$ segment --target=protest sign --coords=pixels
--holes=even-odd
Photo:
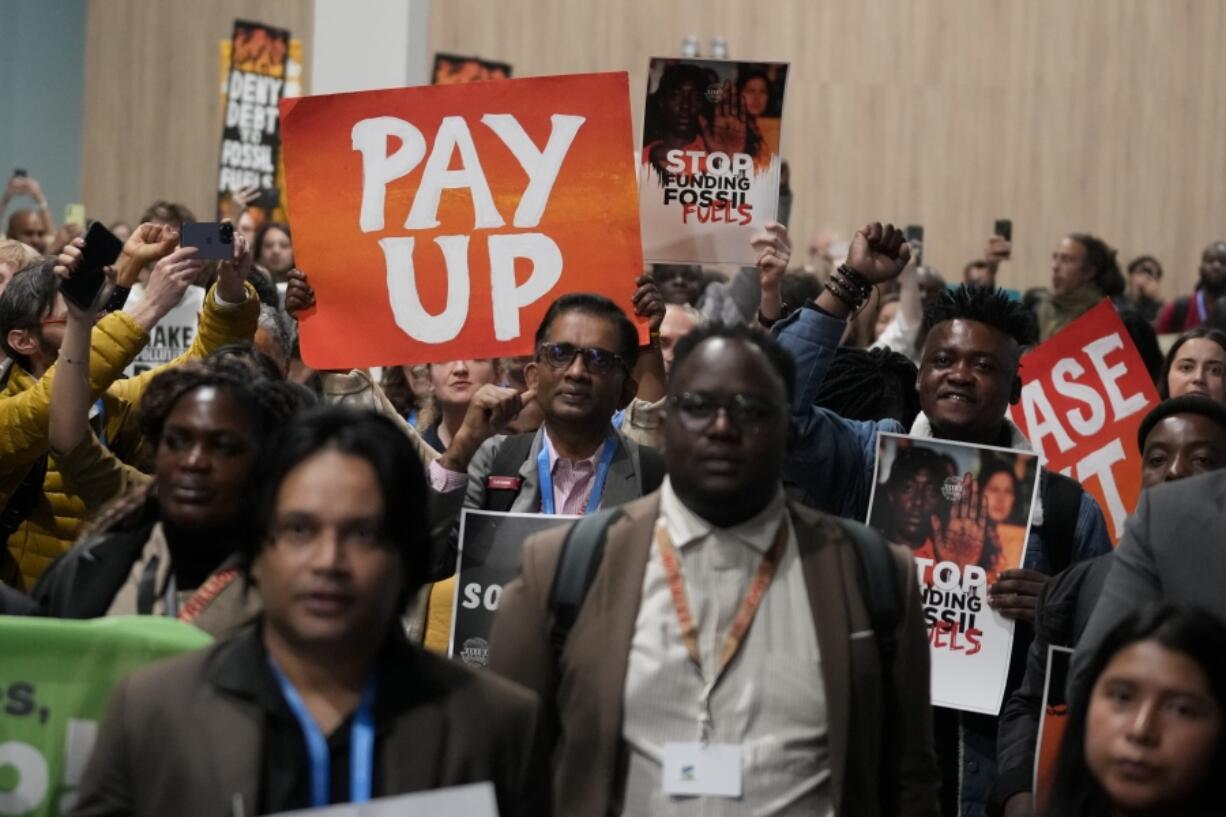
[[[779,138],[787,64],[653,58],[650,65],[639,174],[639,190],[644,256],[653,262],[726,262],[752,266],[757,258],[749,240],[778,215],[781,168]]]
[[[290,36],[288,31],[253,22],[235,21],[231,49],[231,64],[228,76],[218,174],[219,216],[223,214],[220,207],[230,191],[256,185],[261,190],[253,205],[269,211],[281,202],[276,180],[281,140],[279,123],[278,104],[284,95]]]
[[[297,810],[275,814],[268,817],[499,817],[493,785],[490,781],[383,798],[377,798],[361,804],[344,804],[312,809]]]
[[[76,789],[90,757],[99,725],[107,710],[112,689],[126,674],[145,664],[208,645],[212,639],[203,631],[173,619],[149,616],[107,618],[81,622],[34,618],[0,616],[0,739],[0,814],[4,817],[54,817],[69,810],[76,801]]]
[[[608,296],[631,315],[634,281],[642,269],[626,73],[622,72],[420,87],[283,100],[282,121],[296,265],[309,276],[318,304],[300,320],[303,358],[316,369],[333,369],[531,354],[535,330],[551,301],[566,293],[587,292]],[[640,321],[640,338],[646,339],[646,321]]]
[[[998,715],[1007,681],[1014,625],[986,605],[987,590],[1003,570],[1021,567],[1032,509],[1037,499],[1039,460],[1029,452],[883,433],[879,437],[868,523],[892,543],[905,545],[913,551],[931,651],[932,671],[932,701],[935,705],[984,714]]]
[[[125,370],[125,375],[131,377],[161,366],[182,355],[191,347],[197,328],[199,316],[203,309],[206,293],[202,287],[192,285],[187,287],[181,299],[149,332],[149,343],[140,351],[135,359]],[[137,283],[131,289],[127,302],[128,307],[137,303],[144,297],[144,285]]]
[[[1036,812],[1043,813],[1048,805],[1061,745],[1068,720],[1069,704],[1067,697],[1067,686],[1073,653],[1072,649],[1052,645],[1048,647],[1047,666],[1035,757],[1034,784]]]
[[[523,540],[533,534],[572,521],[576,517],[541,514],[504,513],[465,509],[462,514],[459,535],[459,552],[448,655],[473,666],[486,666],[488,658],[488,639],[503,587],[517,574]]]
[[[1010,416],[1043,460],[1045,467],[1075,479],[1096,498],[1103,511],[1115,543],[1121,537],[1125,520],[1135,507],[1140,492],[1141,458],[1136,439],[1142,420],[1159,398],[1146,368],[1111,301],[1105,299],[1054,336],[1022,357],[1020,373],[1023,383],[1020,402],[1010,408]]]
[[[278,151],[276,177],[277,203],[271,207],[261,207],[254,203],[245,208],[253,217],[256,228],[269,221],[287,222],[284,161],[283,152]],[[291,38],[285,66],[285,84],[282,91],[282,98],[298,97],[305,93],[305,82],[303,42],[296,38]],[[224,118],[227,107],[233,43],[232,38],[219,42],[219,103],[221,114]],[[218,192],[217,215],[218,220],[235,214],[231,208],[232,189],[225,189]]]
[[[510,78],[512,71],[511,66],[507,63],[484,60],[480,58],[441,53],[436,53],[432,73],[432,83],[437,85],[452,84],[463,84],[481,81],[505,79]]]

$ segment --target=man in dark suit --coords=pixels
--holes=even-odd
[[[696,330],[677,344],[664,429],[667,478],[660,491],[624,506],[611,528],[586,598],[557,659],[551,641],[550,595],[567,528],[556,529],[526,541],[519,576],[505,588],[491,638],[491,669],[540,692],[549,720],[545,729],[553,750],[554,812],[563,817],[613,814],[704,815],[936,815],[939,778],[932,746],[928,648],[912,557],[859,526],[853,529],[886,552],[899,613],[883,641],[893,641],[888,675],[862,584],[860,556],[839,521],[785,500],[781,478],[789,435],[786,413],[795,379],[791,360],[773,339],[748,329],[717,326]]]
[[[264,612],[258,624],[225,643],[138,671],[117,689],[82,783],[74,815],[196,816],[273,813],[487,780],[493,781],[501,814],[534,817],[548,812],[548,789],[536,695],[494,676],[476,673],[408,645],[398,620],[406,600],[426,579],[429,557],[424,476],[408,440],[386,417],[325,407],[302,417],[282,433],[259,467],[253,537],[243,545],[244,567],[261,593]]]
[[[1226,550],[1221,541],[1226,511],[1226,471],[1217,471],[1145,489],[1117,548],[1099,600],[1080,639],[1073,660],[1073,684],[1081,684],[1089,660],[1106,636],[1131,612],[1152,603],[1173,600],[1208,611],[1226,621]]]

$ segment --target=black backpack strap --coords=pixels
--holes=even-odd
[[[1069,567],[1072,562],[1077,523],[1084,489],[1077,481],[1056,472],[1044,470],[1043,475],[1045,481],[1042,487],[1043,515],[1043,540],[1053,576]]]
[[[549,607],[552,613],[550,637],[555,663],[559,661],[568,636],[578,616],[589,588],[601,561],[608,530],[621,513],[619,506],[588,515],[571,526],[564,539],[556,573],[549,593]]]
[[[902,600],[900,596],[894,558],[887,543],[877,532],[863,524],[843,518],[834,518],[852,544],[858,558],[860,583],[879,652],[883,698],[880,767],[883,781],[896,777],[897,747],[893,737],[893,729],[899,714],[895,709],[895,691],[893,681],[893,671],[898,649],[897,629],[902,619]],[[891,790],[881,792],[881,814],[892,814],[897,812],[897,799]]]
[[[874,633],[880,652],[884,678],[890,679],[898,645],[897,630],[902,614],[894,563],[888,545],[876,532],[864,525],[847,519],[835,518],[857,553],[859,563],[861,584]]]
[[[662,455],[653,447],[638,445],[640,474],[642,490],[644,496],[657,490],[662,484],[666,470]]]
[[[501,443],[492,463],[490,473],[486,476],[484,510],[506,512],[510,510],[522,487],[522,481],[519,475],[520,469],[530,453],[535,433],[526,433],[506,437]]]

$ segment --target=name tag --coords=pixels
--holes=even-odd
[[[738,744],[694,743],[668,743],[664,744],[663,769],[663,789],[666,794],[696,796],[704,795],[731,798],[739,798],[742,794],[742,777],[741,748]]]
[[[488,490],[497,490],[518,491],[522,489],[523,478],[514,476],[488,476],[486,480],[486,486]]]

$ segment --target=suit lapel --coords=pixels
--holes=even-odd
[[[518,473],[523,482],[521,489],[512,505],[511,511],[519,513],[539,513],[541,501],[539,481],[537,467],[537,460],[543,444],[542,437],[544,430],[543,425],[536,433],[529,451],[529,455],[521,466]]]
[[[837,802],[842,793],[849,740],[849,711],[851,700],[849,625],[842,584],[844,570],[837,545],[839,540],[831,525],[805,510],[793,505],[791,509],[802,566],[820,652],[823,681],[825,686],[829,750],[833,787]]]
[[[626,441],[622,435],[617,434],[618,447],[610,466],[600,506],[606,508],[623,505],[641,497],[642,493],[636,471],[635,462]]]

